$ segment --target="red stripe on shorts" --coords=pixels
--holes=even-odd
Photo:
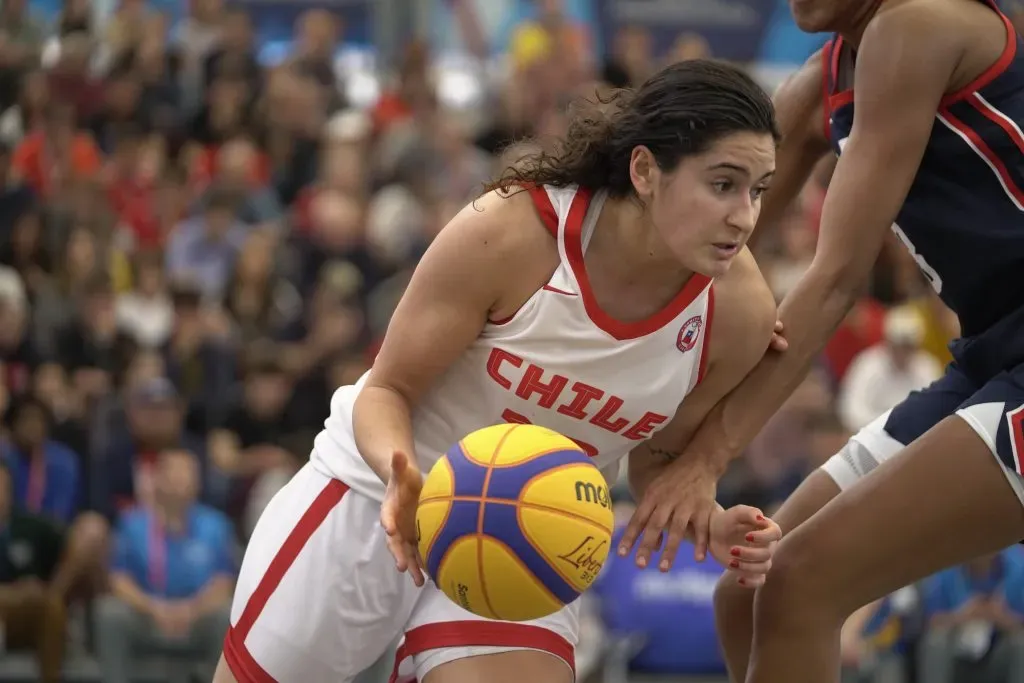
[[[245,640],[270,598],[301,551],[332,510],[340,503],[349,487],[339,480],[331,479],[299,520],[278,551],[247,603],[238,622],[229,629],[225,638],[224,655],[227,665],[239,683],[276,683],[275,679],[266,672],[255,660],[245,646]]]
[[[523,648],[546,652],[563,660],[571,669],[575,678],[574,646],[557,633],[541,627],[516,623],[492,621],[457,621],[423,625],[407,632],[404,641],[396,653],[395,664],[390,683],[397,683],[399,664],[407,658],[426,651],[440,648],[481,646]]]

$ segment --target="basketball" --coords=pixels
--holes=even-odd
[[[573,441],[549,429],[531,425],[503,424],[481,429],[465,437],[434,465],[424,483],[417,514],[419,549],[428,573],[446,596],[465,609],[483,617],[511,621],[526,621],[549,615],[575,599],[594,582],[609,552],[613,521],[609,490],[603,475]]]

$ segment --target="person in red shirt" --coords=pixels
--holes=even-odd
[[[23,181],[41,197],[51,196],[60,192],[72,180],[90,177],[99,171],[101,164],[100,154],[91,136],[76,129],[73,108],[68,105],[56,105],[46,114],[43,128],[29,134],[14,150],[12,161],[12,176]]]

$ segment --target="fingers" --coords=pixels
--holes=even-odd
[[[753,545],[767,545],[781,540],[782,536],[781,528],[773,522],[770,522],[770,525],[766,528],[750,532],[745,537],[746,542]]]
[[[706,558],[710,541],[710,518],[712,511],[710,508],[696,516],[691,520],[694,531],[694,557],[696,561],[703,562]]]
[[[640,504],[634,511],[621,538],[618,549],[619,556],[627,556],[635,544],[637,539],[646,527],[651,514],[655,507],[643,501]]]
[[[414,583],[418,587],[424,586],[425,581],[425,576],[422,568],[423,566],[418,550],[414,544],[406,543],[405,548],[408,570]]]
[[[680,523],[675,516],[673,516],[665,540],[664,547],[659,562],[659,570],[664,572],[669,570],[674,562],[676,556],[680,546],[686,535],[687,525],[685,522]]]
[[[774,545],[765,547],[736,546],[732,548],[730,554],[734,561],[742,563],[752,563],[769,561],[773,557],[775,549]]]
[[[637,549],[637,566],[643,568],[649,565],[652,556],[660,547],[666,531],[671,532],[667,527],[669,526],[670,518],[680,524],[684,532],[689,521],[690,514],[688,510],[684,509],[673,511],[657,507],[654,512],[649,518]]]
[[[423,586],[425,582],[425,574],[423,570],[424,565],[415,544],[405,542],[400,539],[398,535],[389,535],[386,540],[388,548],[395,560],[395,569],[400,572],[408,572],[416,586]]]
[[[394,536],[397,531],[397,521],[394,512],[389,505],[386,504],[382,506],[380,520],[382,526],[389,537]]]

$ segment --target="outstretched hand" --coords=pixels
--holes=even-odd
[[[381,510],[381,523],[387,536],[387,545],[396,562],[396,569],[400,572],[409,572],[416,586],[424,586],[423,564],[418,551],[418,539],[416,516],[422,484],[422,475],[406,454],[396,450],[391,457],[391,472]]]
[[[736,577],[739,584],[753,588],[762,585],[771,566],[772,557],[782,534],[780,527],[773,521],[763,515],[759,509],[748,506],[740,505],[713,513],[710,524],[710,553],[723,567],[727,567]]]

